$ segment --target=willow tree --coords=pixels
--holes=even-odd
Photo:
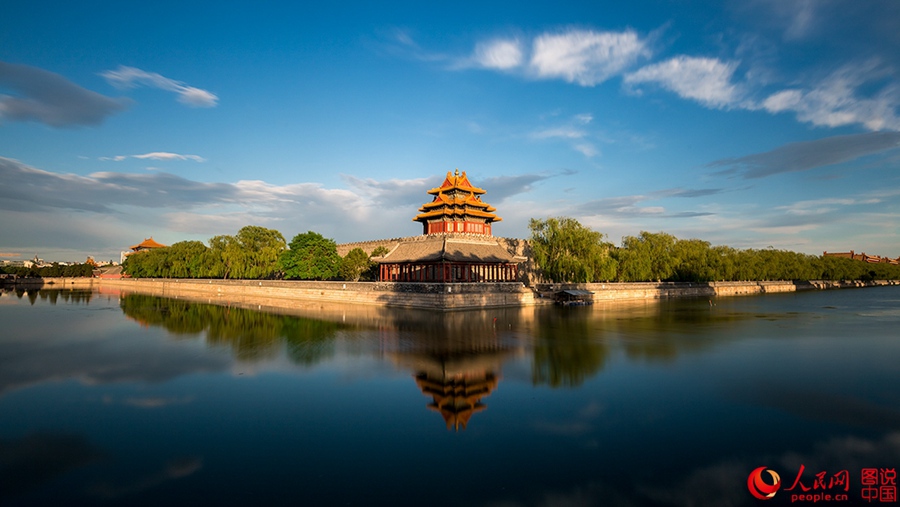
[[[611,244],[604,241],[604,235],[580,224],[577,220],[567,217],[560,218],[530,219],[529,226],[532,234],[530,241],[533,257],[544,277],[554,282],[589,282],[614,279],[616,273],[615,262],[610,255]]]
[[[258,226],[246,226],[239,230],[236,236],[236,241],[239,246],[239,259],[234,268],[234,278],[260,279],[273,277],[279,270],[278,260],[281,254],[286,248],[286,240],[279,231]]]
[[[201,276],[241,279],[262,279],[274,277],[279,272],[279,257],[286,247],[285,239],[279,231],[258,226],[245,226],[234,236],[220,235],[209,239],[210,248],[200,256]]]
[[[622,241],[622,247],[617,252],[619,263],[619,280],[628,282],[669,280],[674,275],[678,261],[675,251],[676,237],[663,232],[653,233],[642,231],[638,237],[626,236]]]

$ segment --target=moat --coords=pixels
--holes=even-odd
[[[814,486],[817,473],[849,472],[848,499],[862,499],[861,469],[900,467],[900,338],[900,287],[878,287],[861,290],[818,291],[729,298],[642,301],[567,308],[548,306],[446,312],[309,302],[287,313],[274,313],[121,292],[38,290],[0,294],[0,468],[2,505],[452,505],[517,506],[570,505],[756,505],[747,485],[748,475],[761,465],[779,472],[784,483],[769,505],[790,504],[791,487]]]

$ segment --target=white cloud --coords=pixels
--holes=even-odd
[[[861,66],[846,66],[834,72],[820,83],[808,90],[791,89],[778,92],[771,95],[762,102],[762,107],[772,113],[791,111],[795,112],[798,120],[820,126],[835,127],[858,124],[869,130],[900,130],[900,116],[896,113],[900,102],[900,88],[895,84],[888,84],[869,97],[860,96],[860,89],[868,83],[875,82],[884,77],[885,72],[878,69],[878,62],[869,62]]]
[[[23,121],[37,121],[55,127],[99,125],[109,116],[125,109],[128,102],[124,99],[113,99],[85,89],[52,72],[30,66],[0,62],[0,89],[8,89],[20,95],[16,96],[0,94],[0,120]]]
[[[585,86],[594,86],[623,71],[642,57],[650,57],[650,52],[645,41],[641,40],[635,32],[630,30],[622,32],[598,32],[586,30],[570,30],[563,33],[542,35],[534,39],[530,67],[535,76],[546,79],[559,78]]]
[[[100,157],[99,160],[108,161],[122,161],[130,158],[166,161],[179,160],[190,160],[198,162],[205,162],[206,159],[197,155],[171,153],[169,152],[151,152],[151,153],[131,155],[122,155],[110,157]]]
[[[737,85],[732,83],[732,77],[736,67],[736,63],[727,63],[714,58],[703,58],[684,56],[679,56],[665,61],[649,65],[625,76],[624,80],[625,84],[655,83],[675,93],[683,98],[694,100],[708,107],[721,108],[738,106],[742,94]]]
[[[586,137],[588,132],[572,127],[564,126],[562,127],[556,127],[543,130],[532,133],[531,137],[535,139],[548,139],[552,138],[575,139],[580,139]]]
[[[159,74],[147,72],[137,68],[124,66],[120,66],[115,70],[110,70],[100,74],[112,85],[121,88],[130,88],[140,85],[152,87],[177,93],[179,102],[192,107],[217,107],[218,97],[212,93],[163,76]]]
[[[579,143],[572,146],[575,150],[581,153],[586,157],[591,158],[596,156],[600,154],[600,152],[593,144],[589,143]]]
[[[524,56],[521,45],[518,40],[505,40],[499,39],[480,43],[476,46],[473,59],[478,66],[489,69],[506,70],[518,67],[523,64]]]
[[[205,159],[196,155],[187,155],[165,152],[152,152],[146,154],[136,155],[132,155],[133,158],[141,159],[164,160],[191,160],[204,163]]]

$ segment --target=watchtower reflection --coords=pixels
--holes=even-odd
[[[488,407],[484,400],[498,387],[503,362],[513,355],[525,353],[524,340],[517,336],[508,324],[513,321],[521,323],[521,309],[500,309],[477,311],[455,312],[429,316],[414,321],[404,320],[399,333],[386,334],[382,342],[386,354],[399,368],[411,371],[416,384],[423,394],[432,399],[427,408],[441,415],[448,430],[465,430],[474,414],[484,411]],[[405,313],[407,320],[411,314]]]

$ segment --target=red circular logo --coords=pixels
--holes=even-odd
[[[750,473],[747,483],[748,488],[751,494],[758,499],[763,500],[767,500],[773,497],[780,487],[781,482],[778,473],[764,466],[756,469]],[[769,484],[763,480],[763,471],[767,471],[774,483]]]

